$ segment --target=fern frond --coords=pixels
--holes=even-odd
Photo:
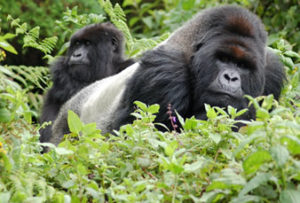
[[[120,6],[121,5],[117,4],[116,3],[114,7],[111,2],[108,0],[98,0],[99,3],[102,7],[109,17],[111,21],[116,27],[122,31],[125,37],[126,41],[127,54],[131,57],[133,57],[137,56],[146,50],[154,48],[158,44],[168,38],[169,34],[165,34],[159,37],[157,37],[149,39],[134,39],[131,34],[128,25],[127,27],[126,16],[123,10]]]
[[[44,49],[44,53],[47,54],[51,53],[51,51],[55,48],[58,38],[55,36],[47,38],[46,38],[43,40],[42,41],[40,44],[40,46]]]
[[[130,32],[126,22],[126,16],[124,12],[121,7],[117,3],[114,8],[109,0],[98,0],[99,4],[103,7],[104,10],[110,18],[111,22],[119,29],[122,31],[125,37],[126,41],[126,46],[129,52],[131,52],[133,48],[134,42],[133,38]]]

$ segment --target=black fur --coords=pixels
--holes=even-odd
[[[171,127],[171,123],[166,112],[169,103],[182,117],[186,118],[194,115],[198,118],[205,119],[206,115],[204,107],[205,103],[215,106],[224,107],[230,105],[238,109],[247,108],[248,102],[244,95],[248,95],[255,97],[262,95],[274,94],[275,98],[278,99],[285,77],[283,66],[276,55],[266,48],[266,34],[260,21],[255,15],[244,9],[237,7],[228,6],[217,9],[210,13],[210,16],[205,16],[207,23],[203,26],[206,33],[194,43],[194,50],[188,61],[186,60],[183,53],[177,52],[172,49],[168,49],[168,46],[147,52],[141,60],[141,66],[128,83],[124,96],[118,109],[115,114],[117,119],[113,122],[113,129],[117,129],[122,125],[133,121],[133,117],[129,114],[134,111],[133,102],[137,100],[149,104],[159,103],[160,107],[160,111],[155,120]],[[237,74],[240,81],[239,93],[233,91],[231,84],[225,87],[219,84],[220,72],[227,69]],[[248,112],[241,117],[241,119],[250,119],[254,117],[255,113],[252,107]],[[212,84],[217,82],[217,86]],[[240,58],[239,54],[244,56]]]
[[[204,107],[205,103],[215,106],[224,107],[230,105],[238,109],[248,108],[248,101],[244,98],[245,94],[255,97],[262,95],[273,94],[277,100],[285,79],[284,69],[277,56],[266,47],[267,35],[261,22],[256,16],[247,10],[236,6],[223,6],[217,8],[213,8],[202,11],[172,34],[170,38],[153,50],[146,52],[139,62],[116,75],[102,80],[87,87],[67,102],[61,110],[53,126],[53,136],[50,141],[55,144],[59,143],[64,133],[67,133],[67,111],[70,109],[78,113],[83,122],[95,122],[104,133],[119,129],[121,125],[132,122],[134,117],[130,115],[134,110],[133,102],[137,100],[149,104],[160,104],[160,110],[155,121],[162,123],[171,128],[169,117],[166,113],[169,103],[184,119],[194,115],[198,118],[205,119],[206,115]],[[247,114],[243,115],[242,119],[249,119],[254,118],[255,112],[251,107]]]
[[[53,85],[47,93],[44,99],[44,103],[40,119],[40,123],[47,121],[54,121],[56,118],[61,106],[76,93],[84,87],[98,80],[117,73],[134,63],[132,59],[125,60],[123,54],[123,34],[110,23],[97,24],[89,25],[79,30],[71,37],[70,46],[66,55],[57,59],[51,67],[51,74],[53,82]],[[48,142],[51,136],[51,126],[47,126],[46,128],[40,130],[40,142]]]

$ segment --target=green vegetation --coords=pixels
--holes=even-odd
[[[191,118],[184,120],[180,116],[176,122],[184,127],[179,133],[172,129],[168,132],[161,132],[155,128],[161,124],[154,123],[155,115],[159,110],[159,105],[148,106],[136,101],[138,108],[134,113],[136,119],[133,124],[124,126],[117,132],[119,136],[103,135],[93,123],[84,125],[73,112],[69,112],[68,120],[71,132],[58,147],[48,144],[42,144],[52,149],[49,153],[40,154],[41,146],[38,131],[41,126],[36,124],[43,94],[51,84],[47,67],[0,65],[0,202],[10,202],[138,202],[142,201],[157,202],[269,202],[296,203],[300,200],[300,74],[299,3],[295,0],[286,3],[251,1],[236,1],[255,12],[262,17],[270,34],[269,44],[280,56],[285,65],[288,79],[282,93],[280,101],[275,101],[272,96],[256,98],[249,98],[256,109],[257,118],[253,121],[243,121],[246,125],[237,132],[232,131],[232,127],[238,122],[234,119],[245,111],[237,112],[234,108],[222,109],[206,105],[208,120],[204,121]],[[9,5],[7,25],[2,18],[0,38],[0,62],[5,63],[10,57],[9,53],[21,55],[30,47],[40,51],[47,61],[51,61],[55,55],[62,54],[67,47],[66,40],[77,28],[93,22],[101,22],[108,18],[124,32],[127,40],[127,55],[137,56],[166,38],[168,34],[203,7],[220,5],[219,1],[178,0],[174,1],[140,1],[124,0],[121,6],[111,4],[108,0],[100,0],[94,6],[105,11],[92,10],[79,15],[79,7],[66,8],[64,13],[56,7],[63,1],[57,1],[46,8],[53,13],[60,13],[58,17],[51,15],[38,18],[22,17],[21,13],[13,13],[14,9],[20,2],[6,1],[0,4],[3,14],[5,10],[2,4]],[[13,39],[18,39],[22,45],[22,50],[14,49]],[[39,3],[40,7],[34,9],[45,10],[42,1],[29,1]],[[65,31],[57,34],[52,32],[54,27]],[[47,22],[55,18],[56,24]],[[34,6],[32,2],[27,6]],[[32,18],[38,21],[31,22]]]

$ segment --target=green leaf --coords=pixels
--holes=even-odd
[[[261,197],[257,196],[249,195],[245,195],[247,196],[241,196],[240,198],[240,196],[236,198],[235,198],[230,202],[233,203],[242,203],[257,202],[261,202]]]
[[[248,192],[249,192],[263,184],[267,182],[272,176],[271,174],[267,173],[262,173],[257,175],[249,181],[241,191],[240,190],[239,197],[245,196]]]
[[[280,139],[280,143],[288,148],[289,152],[294,155],[299,154],[300,154],[300,141],[297,137],[293,136],[285,135],[287,136],[285,136]]]
[[[221,135],[216,133],[210,133],[209,136],[213,141],[215,144],[219,144],[219,143],[221,140]]]
[[[290,190],[285,190],[281,192],[280,197],[280,202],[283,203],[299,203],[300,197],[300,191],[294,190],[288,189]]]
[[[55,147],[57,148],[54,148],[57,154],[62,155],[70,155],[74,153],[74,152],[65,148],[59,147]]]
[[[175,140],[171,142],[165,147],[165,151],[166,155],[171,156],[173,155],[175,151],[178,147],[178,142]]]
[[[39,34],[40,28],[41,27],[37,26],[33,28],[29,31],[29,34],[36,39],[40,38],[39,37]]]
[[[210,105],[206,104],[205,105],[205,109],[207,113],[206,113],[208,118],[211,119],[213,119],[217,117],[217,113],[215,112],[214,107],[213,109]]]
[[[10,121],[11,119],[11,115],[10,111],[6,108],[0,108],[0,122],[6,123]]]
[[[9,201],[11,196],[11,192],[1,192],[0,194],[0,198],[2,203],[8,203],[11,201]]]
[[[207,191],[210,191],[216,189],[222,189],[234,187],[240,187],[246,184],[246,182],[244,178],[240,175],[236,173],[233,169],[227,168],[222,170],[218,177],[213,180],[213,184],[212,184],[207,187]]]
[[[0,39],[1,41],[1,38],[7,40],[7,39],[11,39],[15,37],[16,37],[16,35],[11,33],[6,33],[4,36],[0,37]]]
[[[270,151],[273,158],[276,162],[279,167],[283,167],[288,160],[289,158],[289,154],[288,150],[284,147],[280,145],[276,145],[278,146],[273,146]]]
[[[87,135],[86,136],[96,133],[100,133],[102,131],[98,129],[97,128],[96,123],[90,123],[88,124],[87,124],[82,127],[82,131],[83,135]]]
[[[160,106],[157,104],[153,104],[155,105],[151,105],[148,109],[148,112],[154,114],[159,112],[159,110]]]
[[[194,172],[196,173],[204,164],[204,160],[199,160],[191,164],[185,164],[184,167],[186,172]]]
[[[8,173],[11,172],[11,171],[13,167],[13,166],[9,158],[6,153],[2,150],[0,152],[0,160],[3,164],[4,162],[4,168]],[[0,166],[2,167],[3,165],[1,164]]]
[[[285,54],[285,55],[290,57],[294,57],[300,59],[300,55],[297,53],[293,51],[289,50],[283,53]]]
[[[146,104],[143,103],[139,101],[135,101],[134,104],[143,111],[146,112],[147,112],[147,108],[148,109]]]
[[[69,131],[78,135],[81,130],[83,126],[82,121],[81,123],[80,119],[77,114],[76,115],[73,111],[69,110],[68,111],[68,120],[67,118],[69,129],[71,130]]]
[[[83,164],[84,163],[78,163],[77,168],[76,166],[77,170],[77,171],[80,176],[84,176],[88,174],[88,170],[87,169]]]
[[[243,168],[246,174],[248,174],[253,173],[257,171],[261,165],[271,160],[272,158],[269,152],[264,150],[260,150],[253,153],[249,156],[246,159],[243,163]]]
[[[194,117],[193,117],[189,119],[186,119],[184,124],[183,126],[184,130],[188,131],[190,130],[197,129],[198,123],[197,119]]]
[[[259,118],[265,120],[270,118],[269,112],[265,109],[261,108],[259,108],[256,110],[256,114],[257,118]]]
[[[262,107],[268,110],[270,110],[271,109],[273,104],[274,97],[271,93],[271,95],[269,95],[263,100]]]
[[[0,47],[9,52],[13,53],[14,54],[18,54],[18,53],[13,46],[11,46],[8,42],[4,41],[0,41]]]

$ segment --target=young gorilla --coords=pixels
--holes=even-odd
[[[255,97],[268,94],[274,94],[275,98],[279,97],[285,76],[283,66],[276,55],[268,50],[266,46],[266,40],[267,36],[262,23],[256,16],[247,10],[236,6],[223,6],[202,11],[180,28],[167,40],[155,49],[144,54],[141,60],[115,76],[104,79],[93,84],[84,89],[72,98],[62,109],[53,127],[53,136],[50,142],[57,144],[61,141],[63,134],[68,133],[67,118],[67,110],[71,109],[79,115],[84,123],[97,122],[97,127],[105,133],[117,129],[122,125],[131,122],[135,118],[129,114],[134,111],[133,102],[137,100],[149,104],[158,103],[161,108],[156,120],[170,127],[170,122],[166,113],[168,104],[185,118],[195,115],[197,118],[206,119],[204,103],[214,106],[225,107],[230,105],[238,109],[247,108],[248,101],[242,96],[246,94]],[[243,119],[251,119],[255,115],[252,109],[247,114],[243,115]]]
[[[41,123],[48,121],[54,121],[56,118],[60,108],[68,99],[84,87],[98,80],[117,73],[134,63],[131,59],[125,61],[123,54],[123,35],[112,23],[102,23],[89,25],[79,30],[71,37],[70,46],[65,57],[63,56],[56,60],[51,69],[53,84],[52,88],[47,93],[45,97],[40,120]],[[40,130],[40,142],[47,142],[51,136],[51,126],[47,126],[46,128]]]

